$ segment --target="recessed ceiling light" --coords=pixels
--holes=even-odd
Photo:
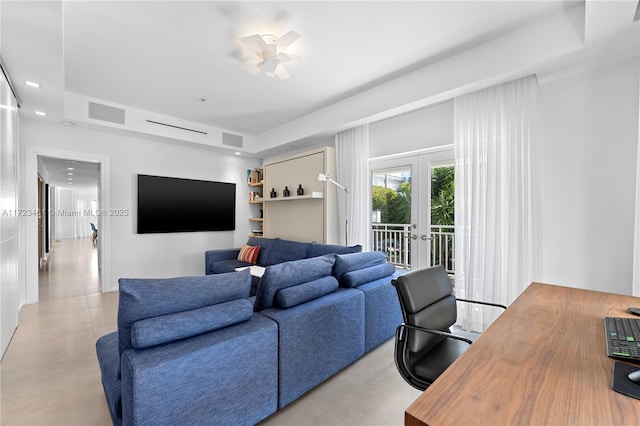
[[[47,115],[46,112],[36,110],[35,113],[36,115],[41,116],[45,116]]]
[[[70,172],[69,171],[68,175],[72,176],[75,174]]]
[[[25,81],[25,84],[30,87],[36,88],[40,88],[42,86],[39,83],[31,81]]]
[[[235,155],[239,155],[238,156],[242,154],[239,152],[235,152]]]
[[[66,169],[70,170],[74,170],[74,168],[73,167],[69,167]]]
[[[60,122],[60,125],[63,126],[70,127],[74,126],[74,123],[67,121],[64,121]]]

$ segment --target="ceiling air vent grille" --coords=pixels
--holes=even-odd
[[[89,118],[124,125],[125,123],[125,110],[120,108],[113,107],[93,102],[89,102],[88,110],[88,114]]]
[[[155,121],[151,120],[145,120],[149,123],[160,125],[177,129],[188,131],[205,135],[207,135],[207,132],[192,129],[184,127],[174,125]]]
[[[230,133],[223,132],[223,138],[222,143],[225,145],[241,148],[243,147],[243,137],[239,135],[230,134]]]

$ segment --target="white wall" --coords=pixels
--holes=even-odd
[[[369,132],[370,144],[370,158],[419,150],[434,147],[453,144],[453,101],[448,101],[443,103],[401,115],[370,124]]]
[[[606,66],[542,84],[539,91],[540,149],[540,185],[542,224],[542,275],[538,281],[570,286],[631,295],[636,173],[636,152],[638,141],[638,62],[633,60]]]
[[[209,249],[238,247],[246,241],[249,230],[248,218],[250,214],[248,199],[249,188],[246,183],[246,170],[257,166],[257,160],[216,153],[212,151],[177,146],[117,135],[97,132],[76,127],[71,128],[43,123],[32,120],[23,120],[21,128],[21,143],[25,157],[34,153],[46,152],[77,153],[81,157],[89,155],[107,159],[110,179],[108,198],[111,205],[100,205],[101,209],[129,209],[129,216],[109,216],[108,229],[101,229],[100,238],[108,240],[111,268],[111,273],[106,284],[107,289],[117,290],[117,279],[123,277],[164,277],[188,275],[200,275],[204,273],[204,251]],[[236,231],[218,232],[203,232],[137,235],[135,222],[137,193],[136,188],[136,178],[138,173],[175,177],[219,181],[236,183]],[[30,161],[26,159],[27,164],[22,181],[28,184],[21,189],[26,194],[30,192],[29,179],[35,180],[35,175],[31,178]],[[26,230],[27,245],[37,244]],[[27,223],[25,227],[30,228],[34,223]],[[26,197],[25,205],[33,197]],[[27,285],[31,285],[27,271]]]

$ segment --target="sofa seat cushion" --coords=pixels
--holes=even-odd
[[[145,319],[219,304],[238,299],[248,299],[251,285],[251,276],[249,270],[237,272],[201,276],[155,279],[119,279],[118,335],[120,356],[126,350],[132,348],[131,329],[135,322]]]
[[[299,305],[333,292],[339,288],[339,285],[336,279],[332,276],[325,277],[280,290],[276,293],[276,301],[275,306],[284,309]]]
[[[225,260],[216,262],[211,265],[211,271],[216,274],[223,273],[231,272],[235,272],[236,268],[252,266],[250,263],[241,261],[236,259],[232,260]]]
[[[343,275],[349,272],[366,268],[386,263],[387,254],[383,252],[363,252],[361,253],[355,253],[339,255],[335,255],[335,263],[333,269],[333,275],[343,286]]]
[[[351,288],[360,286],[361,285],[382,278],[392,276],[395,272],[395,266],[389,263],[384,263],[372,266],[365,268],[347,272],[341,275],[341,286]]]
[[[251,319],[253,312],[252,305],[248,299],[239,299],[211,306],[144,319],[134,323],[131,330],[132,347],[140,349],[187,338],[222,328]]]
[[[324,244],[313,242],[309,245],[308,250],[307,257],[315,257],[324,255],[329,254],[342,254],[357,253],[362,251],[362,246],[360,245],[349,246],[341,245]]]
[[[333,255],[329,255],[319,257],[286,262],[267,267],[259,283],[254,306],[254,311],[258,312],[264,309],[274,306],[276,295],[280,290],[322,278],[330,276],[333,266],[335,260]]]
[[[119,377],[120,354],[118,348],[118,332],[113,332],[99,338],[96,343],[96,351],[101,374],[102,382],[111,418],[114,425],[121,423],[122,413],[122,390],[121,381]]]

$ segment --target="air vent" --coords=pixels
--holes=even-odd
[[[100,120],[123,125],[125,124],[125,110],[120,108],[113,107],[93,102],[89,102],[89,107],[88,114],[89,118]]]
[[[203,131],[187,128],[170,124],[166,123],[159,122],[151,120],[145,120],[149,123],[160,125],[173,128],[187,131],[201,134],[206,135],[207,135],[207,133]]]
[[[225,132],[223,132],[223,138],[222,143],[225,145],[241,148],[243,147],[243,137],[239,135],[230,134]]]

